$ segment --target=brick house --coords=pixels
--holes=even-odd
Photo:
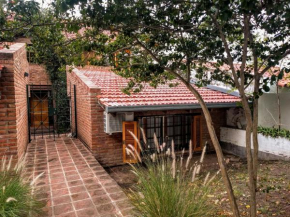
[[[48,76],[43,66],[33,64],[29,64],[27,60],[26,43],[9,43],[9,49],[2,47],[0,50],[0,67],[1,71],[0,76],[0,155],[13,155],[16,157],[20,157],[26,151],[26,147],[29,141],[29,124],[28,101],[31,91],[28,85],[34,85],[35,89],[49,88],[51,84]]]
[[[180,84],[176,87],[170,88],[166,85],[161,85],[156,89],[148,86],[140,93],[128,96],[121,92],[121,88],[126,86],[127,80],[116,75],[107,67],[92,67],[88,66],[84,68],[75,69],[67,73],[67,87],[71,108],[71,122],[72,134],[77,136],[92,152],[97,159],[105,166],[118,165],[135,160],[125,152],[125,147],[129,144],[137,145],[127,130],[134,132],[136,136],[140,137],[140,126],[144,129],[148,142],[148,146],[153,147],[153,136],[155,132],[160,144],[164,143],[168,145],[174,140],[177,151],[189,148],[189,140],[193,140],[194,151],[200,151],[205,141],[211,143],[202,111],[197,101],[184,85]],[[52,91],[52,85],[44,67],[27,62],[27,54],[24,43],[11,43],[9,49],[2,47],[0,53],[0,155],[12,155],[19,157],[25,152],[31,133],[47,133],[54,123],[54,117],[50,115],[51,100],[48,99]],[[226,111],[230,108],[235,107],[240,98],[232,95],[208,88],[198,89],[210,109],[218,136],[221,127],[226,125]]]
[[[169,145],[173,139],[177,151],[184,149],[188,151],[189,144],[189,140],[193,140],[193,145],[194,151],[199,151],[206,140],[212,150],[212,145],[201,109],[197,100],[187,88],[183,84],[179,84],[177,87],[171,88],[166,85],[160,85],[156,89],[147,85],[140,93],[129,95],[122,93],[121,89],[126,87],[127,80],[117,75],[111,71],[109,67],[100,67],[86,66],[86,67],[73,69],[72,72],[67,71],[67,82],[68,92],[75,94],[75,98],[76,102],[73,102],[76,106],[72,108],[72,128],[78,137],[93,153],[99,162],[106,166],[118,165],[128,162],[134,161],[131,156],[127,155],[125,149],[128,144],[133,144],[137,147],[136,143],[128,132],[130,129],[136,136],[140,138],[140,130],[139,126],[144,129],[147,139],[148,146],[154,147],[153,136],[155,132],[160,144],[165,143]],[[235,107],[240,98],[229,94],[207,88],[200,88],[199,92],[202,96],[210,110],[218,137],[221,126],[226,126],[226,111],[230,108]]]

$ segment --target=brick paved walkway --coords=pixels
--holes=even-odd
[[[43,172],[45,173],[39,180],[37,184],[44,192],[42,196],[47,202],[47,210],[48,216],[59,217],[69,217],[104,216],[108,217],[115,216],[130,216],[132,206],[129,202],[126,196],[118,185],[107,173],[91,154],[83,145],[79,140],[65,137],[60,137],[55,140],[48,138],[43,139],[39,138],[29,144],[28,151],[26,169],[26,174],[34,177]]]

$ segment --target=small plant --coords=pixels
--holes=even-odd
[[[0,217],[15,217],[38,216],[42,216],[43,212],[42,209],[45,204],[37,200],[36,196],[38,191],[34,186],[37,180],[42,174],[38,176],[30,182],[22,176],[23,167],[25,160],[23,159],[18,162],[13,168],[12,165],[12,157],[6,162],[7,157],[3,157],[2,162],[2,166],[0,169]]]
[[[282,129],[280,130],[276,128],[271,128],[259,126],[258,129],[258,133],[259,133],[265,136],[271,136],[269,137],[275,138],[279,137],[286,138],[290,140],[290,131],[288,130]]]
[[[129,144],[128,153],[132,154],[137,159],[139,159],[140,164],[135,165],[131,165],[133,173],[135,174],[139,181],[134,189],[129,193],[129,197],[136,208],[139,216],[150,217],[192,217],[209,216],[213,211],[213,207],[209,202],[208,196],[210,191],[209,185],[214,179],[217,174],[211,177],[209,172],[203,180],[199,176],[204,158],[206,147],[206,145],[203,150],[200,161],[192,163],[192,145],[190,141],[189,155],[185,161],[183,157],[184,150],[180,158],[176,157],[173,140],[170,148],[166,148],[166,144],[159,145],[155,136],[154,142],[156,147],[156,152],[141,158],[137,152]],[[134,137],[138,144],[140,149],[144,152],[139,140],[131,134]],[[146,141],[144,134],[143,133],[144,143],[147,148]]]

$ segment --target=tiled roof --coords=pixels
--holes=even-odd
[[[78,34],[80,36],[84,36],[86,31],[90,28],[84,27],[83,27],[79,29],[77,33],[73,32],[63,32],[63,34],[65,37],[65,38],[69,40],[77,38]],[[112,34],[110,31],[106,30],[105,29],[102,33],[109,36]]]
[[[209,62],[201,64],[206,67],[210,70],[212,71],[217,68],[215,64],[218,62]],[[219,65],[219,69],[223,71],[231,71],[231,67],[229,65],[225,64],[224,64],[220,66]],[[246,71],[251,73],[252,75],[254,72],[253,66],[249,65],[246,65],[245,70]],[[241,69],[241,63],[233,63],[234,69],[237,71]],[[273,71],[281,69],[278,67],[272,67],[266,72],[269,73]],[[260,72],[265,68],[261,68],[259,72]]]
[[[77,33],[73,32],[63,32],[63,36],[64,34],[65,38],[71,40],[69,39],[73,39],[77,38],[78,33],[80,36],[83,36],[84,35],[86,30],[88,29],[84,27],[83,27],[77,31],[79,32]]]
[[[284,74],[284,77],[278,82],[278,86],[283,87],[290,87],[290,74]],[[277,76],[281,68],[277,67],[271,67],[264,75],[264,77],[271,77],[271,75],[276,74]],[[217,63],[215,62],[209,62],[205,64],[203,64],[211,70],[214,70],[215,68],[213,64]],[[222,65],[221,67],[220,65],[220,70],[226,71],[230,71],[230,69],[229,65]],[[241,64],[239,63],[234,63],[234,67],[236,70],[240,70]],[[248,70],[251,70],[250,66]],[[263,69],[263,68],[259,70],[262,71]]]
[[[286,74],[288,73],[284,73],[284,77],[278,81],[278,86],[281,87],[290,87],[290,73]],[[273,73],[275,72],[268,72],[263,76],[267,77],[271,77],[274,73],[277,76],[279,72]]]
[[[121,90],[122,88],[126,87],[128,80],[122,77],[117,75],[107,67],[94,68],[84,68],[74,69],[77,75],[91,88],[97,88],[101,90],[101,94],[98,96],[99,100],[103,105],[111,107],[114,106],[146,106],[169,105],[199,104],[197,100],[184,84],[180,83],[177,87],[169,87],[168,84],[164,85],[160,85],[156,88],[152,87],[145,83],[144,89],[139,93],[133,93],[129,95],[124,94]],[[239,97],[206,88],[197,88],[206,103],[234,103],[240,101]]]
[[[281,87],[290,87],[290,75],[286,76],[282,79],[278,81],[278,85]]]

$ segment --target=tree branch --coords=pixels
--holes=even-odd
[[[244,17],[244,41],[243,46],[242,61],[240,69],[241,85],[241,91],[244,91],[244,87],[245,77],[244,71],[246,63],[247,57],[248,42],[249,32],[249,19],[245,14]]]
[[[222,30],[222,28],[219,24],[216,18],[216,16],[210,15],[213,21],[213,22],[218,30],[221,38],[224,44],[225,50],[226,50],[228,63],[230,67],[231,68],[235,83],[237,88],[240,89],[240,84],[238,80],[237,74],[233,63],[233,59],[230,52],[230,49],[225,36]]]
[[[261,76],[265,73],[271,68],[272,68],[272,66],[268,66],[262,70],[259,74]],[[280,60],[281,60],[290,54],[290,49],[286,51],[285,52],[281,57]],[[268,56],[267,60],[263,61],[265,62],[266,61],[271,57],[275,55],[276,54],[271,54],[273,55]],[[259,71],[260,69],[262,66],[262,64],[259,68]]]

